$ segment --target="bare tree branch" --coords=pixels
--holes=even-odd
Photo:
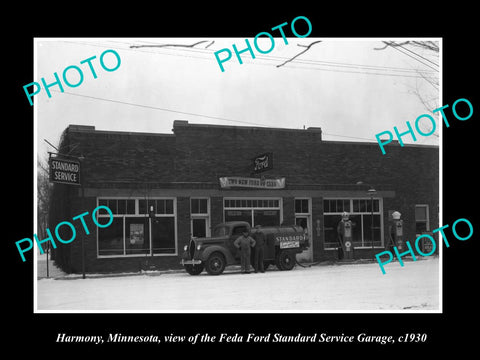
[[[151,47],[181,47],[192,48],[199,44],[207,42],[207,40],[203,40],[205,41],[200,41],[193,44],[188,45],[182,44],[169,44],[149,45],[131,45],[130,48],[134,48]],[[213,44],[213,42],[211,42],[207,47]]]
[[[439,48],[438,44],[432,41],[412,41],[411,44],[415,46],[430,50],[435,52],[439,52]]]
[[[213,45],[215,41],[213,41],[204,48],[206,49],[212,45]]]
[[[438,97],[427,99],[423,96],[418,86],[418,83],[416,83],[413,92],[417,97],[424,107],[426,110],[430,111],[435,108],[438,107]],[[431,128],[427,128],[426,129],[424,125],[420,125],[423,132],[428,133],[432,130]],[[437,138],[439,138],[439,133],[438,128],[432,135]]]
[[[374,48],[374,50],[383,50],[390,46],[394,47],[395,46],[400,46],[405,45],[409,43],[409,41],[407,41],[400,43],[390,42],[386,41],[382,41],[385,45],[384,47],[380,48]]]
[[[387,48],[388,47],[401,47],[404,45],[410,45],[429,50],[436,52],[439,52],[439,48],[438,44],[432,41],[406,41],[398,43],[393,41],[381,41],[386,45],[380,48],[374,48],[374,50],[383,50]]]
[[[416,59],[424,65],[429,67],[438,72],[438,70],[422,61],[423,60],[433,64],[437,67],[440,65],[417,53],[407,49],[404,45],[415,48],[425,50],[425,53],[434,56],[438,58],[439,48],[438,42],[432,41],[406,41],[402,42],[388,41],[383,41],[385,46],[378,48],[374,48],[374,50],[383,50],[390,47],[401,52],[401,47],[409,52],[414,54],[421,59]],[[438,106],[439,77],[429,76],[422,71],[416,70],[417,74],[435,90],[435,96],[427,100],[429,92],[427,88],[419,89],[418,83],[412,92],[416,95],[421,104],[429,111]],[[431,135],[439,138],[438,130]],[[410,56],[409,54],[405,53],[403,54]],[[431,132],[428,129],[426,133]]]
[[[293,61],[296,58],[304,53],[309,50],[311,46],[317,43],[323,42],[320,39],[319,41],[315,41],[308,45],[306,45],[296,44],[299,46],[307,48],[293,57],[287,60],[283,63],[275,66],[277,67],[277,68],[282,66],[289,62]]]
[[[438,91],[439,89],[439,83],[438,79],[431,79],[427,77],[421,72],[417,71],[418,74],[426,81],[436,90]]]

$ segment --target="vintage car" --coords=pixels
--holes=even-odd
[[[275,263],[279,270],[291,270],[295,266],[296,260],[296,254],[308,248],[309,244],[308,238],[301,226],[279,226],[257,227],[251,229],[249,222],[238,221],[221,223],[213,229],[212,237],[206,238],[192,238],[189,244],[184,247],[184,251],[181,263],[189,274],[194,275],[199,275],[205,268],[209,275],[217,275],[222,274],[226,266],[240,264],[240,253],[234,245],[234,241],[246,230],[253,235],[257,232],[261,232],[265,236],[264,263],[265,270],[270,265]]]

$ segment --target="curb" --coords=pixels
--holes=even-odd
[[[85,279],[114,278],[119,277],[146,276],[159,276],[169,274],[186,273],[184,269],[168,269],[166,270],[151,270],[128,273],[124,273],[86,274]],[[295,264],[295,267],[300,268],[306,268],[326,266],[336,266],[351,265],[372,264],[377,262],[371,259],[357,259],[347,260],[328,260],[319,262]],[[83,279],[82,274],[67,274],[67,275],[52,277],[37,277],[37,280],[47,279],[60,280],[74,280]],[[241,269],[239,265],[229,266],[229,269],[225,270],[223,274],[228,274],[237,273]],[[401,260],[404,262],[413,262],[413,259],[407,258]],[[417,258],[417,261],[428,260],[421,258]],[[273,268],[268,271],[281,271]]]

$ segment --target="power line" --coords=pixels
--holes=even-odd
[[[377,65],[368,65],[351,63],[328,61],[305,59],[293,60],[298,63],[313,64],[334,66],[345,67],[357,67],[373,69],[378,70],[385,70],[409,72],[417,72],[417,70],[413,69],[398,67],[385,66]],[[168,49],[170,50],[192,52],[204,54],[211,54],[213,50],[195,48],[188,46],[182,48]],[[284,57],[269,55],[257,55],[254,59],[260,59],[270,61],[283,61],[292,59],[288,57]],[[168,45],[164,45],[151,42],[145,42],[151,44],[152,47],[159,46],[165,47]],[[422,56],[417,54],[413,52],[408,49],[407,50],[423,58]],[[431,63],[438,66],[438,65],[433,62]],[[424,59],[431,62],[431,61],[425,58]],[[438,70],[432,69],[436,72]],[[122,43],[121,41],[116,43]],[[423,71],[426,72],[431,72],[429,71]],[[125,44],[129,44],[124,42],[123,42]]]
[[[367,65],[351,63],[346,63],[330,61],[312,60],[305,59],[303,60],[294,60],[292,63],[317,66],[322,66],[342,68],[350,68],[366,71],[345,71],[334,69],[325,69],[316,67],[304,66],[293,66],[289,65],[288,67],[309,70],[314,70],[350,73],[355,73],[371,75],[396,76],[405,77],[422,78],[415,69],[411,69],[398,67],[392,67],[376,65]],[[214,58],[187,55],[157,51],[148,51],[137,49],[118,47],[112,47],[120,50],[138,52],[138,51],[156,55],[178,56],[183,57],[199,59],[211,61]],[[191,48],[173,48],[161,47],[161,49],[174,52],[183,51],[209,55],[214,51],[212,50],[199,49]],[[254,59],[269,61],[283,61],[289,57],[269,56],[258,56]],[[102,47],[109,47],[104,45],[74,41],[64,41],[84,45]],[[267,66],[269,65],[251,61],[250,59],[244,59],[244,63]],[[415,73],[416,75],[405,75],[391,72],[398,72]],[[126,44],[130,43],[116,41],[115,43]],[[418,61],[419,60],[405,53],[404,54],[409,56]],[[439,70],[431,68],[436,72]],[[369,71],[377,71],[375,72],[367,72]]]
[[[294,60],[292,63],[304,64],[308,66],[301,66],[289,65],[288,68],[295,68],[305,70],[323,71],[332,72],[346,73],[370,75],[381,76],[385,76],[417,78],[426,79],[421,73],[419,74],[415,69],[397,68],[396,70],[390,69],[393,71],[399,71],[412,72],[412,75],[386,72],[383,68],[379,66],[355,64],[332,62],[324,61],[324,65],[322,61],[310,60]],[[167,53],[159,51],[147,51],[143,50],[118,47],[112,47],[116,49],[128,51],[138,51],[156,55],[178,56],[182,57],[193,58],[210,61],[213,59],[202,57],[177,54]],[[356,68],[364,66],[366,68],[358,70],[365,70],[366,71],[342,70],[329,68],[313,67],[307,65],[327,66],[341,68],[347,68],[351,67]],[[271,66],[268,64],[261,63],[252,59],[244,59],[244,63],[259,66]],[[287,59],[289,58],[270,56],[272,57],[262,56],[258,56],[259,59],[269,61],[278,61],[275,59]],[[68,41],[65,42],[76,43],[82,45],[95,46],[104,48],[108,46],[98,44]],[[189,51],[194,50],[191,48],[186,49],[180,48],[170,49],[162,48],[162,49],[178,51]],[[404,52],[398,49],[397,50],[403,53]],[[205,53],[205,51],[200,51],[201,53]],[[199,52],[197,48],[195,52]],[[431,68],[437,72],[438,70]],[[420,60],[413,58],[418,61]]]
[[[352,63],[329,61],[316,60],[308,59],[296,59],[292,62],[305,64],[310,65],[314,65],[327,66],[338,67],[357,68],[369,70],[386,71],[409,72],[417,73],[417,70],[408,68],[397,67],[376,65],[369,65]],[[212,50],[200,49],[196,48],[186,47],[184,48],[167,49],[169,50],[191,52],[210,55],[214,51]],[[292,58],[287,57],[283,57],[270,55],[258,55],[254,58],[269,61],[284,61]],[[432,72],[426,70],[423,72]],[[243,59],[246,60],[251,60],[249,59]]]
[[[151,106],[121,101],[117,100],[102,98],[80,94],[76,94],[64,91],[63,93],[69,95],[87,98],[97,100],[115,103],[144,108],[148,109],[164,111],[168,112],[177,113],[185,115],[197,116],[207,118],[232,122],[242,123],[245,124],[261,126],[267,126],[267,125],[256,123],[237,120],[233,120],[225,118],[206,115],[194,113],[175,110],[164,108]],[[54,92],[62,93],[62,92],[55,90],[50,90]]]
[[[438,69],[436,69],[420,60],[409,54],[401,50],[396,46],[390,46],[394,49],[408,56],[424,65],[436,71],[438,71]]]
[[[67,92],[62,92],[65,94],[91,99],[115,103],[144,108],[169,112],[177,113],[187,115],[196,116],[213,119],[231,122],[239,123],[264,127],[270,127],[267,125],[258,123],[227,119],[227,118],[218,117],[187,112],[174,110],[158,107],[133,103],[110,99],[101,98],[97,97]],[[339,137],[372,141],[372,139],[366,138],[334,134],[322,132],[325,135]],[[60,91],[54,90],[50,90],[53,92],[61,93]]]
[[[314,60],[293,60],[292,63],[295,63],[307,65],[313,65],[311,66],[295,66],[289,65],[288,68],[296,68],[308,70],[349,73],[401,77],[424,78],[419,73],[429,73],[434,71],[418,71],[414,69],[370,65],[366,65],[349,63],[334,62]],[[243,62],[252,65],[270,66],[271,65],[261,63],[253,60],[258,59],[268,61],[277,61],[287,59],[287,57],[267,56],[256,56],[256,59],[243,59]],[[326,68],[320,68],[315,66],[322,66],[342,68],[351,68],[351,71]],[[194,49],[189,48],[187,49],[174,49],[181,51],[190,51],[204,53],[203,51],[194,51]],[[402,74],[400,72],[411,73],[411,75],[406,74]],[[352,69],[364,70],[366,71],[356,71]],[[207,60],[207,58],[201,58]],[[436,72],[439,72],[435,69]]]
[[[353,139],[366,140],[373,142],[373,139],[367,138],[357,137],[342,135],[333,134],[329,133],[322,132],[322,134],[330,136],[339,137],[348,138]]]
[[[408,51],[429,62],[438,67],[439,65],[436,63],[432,61],[427,58],[426,58],[415,52],[401,45],[397,45]]]

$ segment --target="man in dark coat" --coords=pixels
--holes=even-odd
[[[253,265],[255,273],[259,271],[263,273],[265,272],[264,269],[264,254],[265,236],[258,228],[255,233],[254,232],[253,237],[256,242],[254,249],[254,261]]]
[[[251,248],[255,246],[256,242],[253,238],[249,236],[249,231],[244,231],[242,235],[237,238],[234,242],[235,247],[240,250],[241,260],[241,269],[242,273],[249,273],[250,264]]]

